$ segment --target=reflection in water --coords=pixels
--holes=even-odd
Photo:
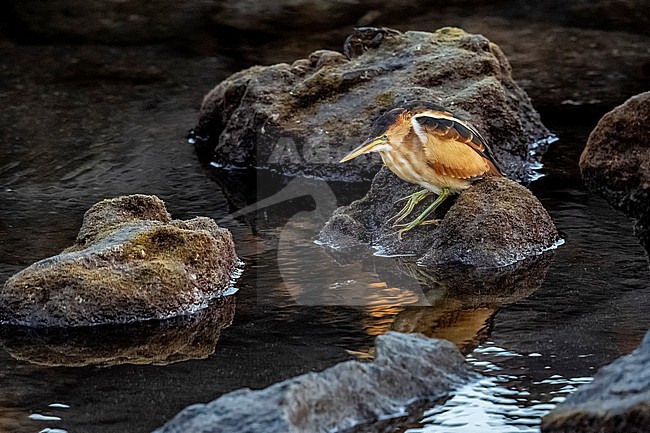
[[[438,305],[431,307],[421,307],[409,308],[397,316],[389,329],[401,332],[419,332],[429,337],[449,340],[456,344],[463,353],[468,353],[489,336],[489,321],[496,312],[498,308],[477,308],[466,310],[462,309],[459,300],[445,300]]]
[[[489,337],[491,319],[501,307],[528,297],[542,285],[546,273],[553,260],[553,251],[498,270],[483,270],[465,267],[449,267],[434,269],[423,268],[404,259],[393,266],[388,265],[369,275],[383,281],[366,285],[368,289],[379,289],[376,293],[371,294],[365,307],[364,328],[369,335],[378,335],[389,330],[408,333],[420,333],[430,337],[449,340],[456,344],[463,353],[468,354]],[[382,293],[387,288],[405,282],[410,286],[420,285],[421,298],[415,295],[415,291],[405,291],[397,287],[391,289],[399,296],[387,297]],[[372,357],[373,347],[369,347],[349,352],[363,358]],[[359,280],[351,279],[346,282],[352,288],[358,287]],[[412,280],[404,280],[407,274]]]
[[[205,359],[214,352],[221,330],[229,326],[232,322],[235,310],[235,296],[227,296],[213,302],[208,308],[189,316],[182,316],[163,321],[153,321],[117,326],[101,326],[86,328],[35,328],[12,326],[0,326],[0,341],[8,353],[15,359],[45,366],[81,367],[91,365],[106,366],[124,364],[139,364],[164,365],[192,359]]]
[[[463,353],[468,353],[488,338],[490,320],[500,307],[523,299],[529,296],[541,286],[547,271],[553,259],[553,252],[551,251],[541,256],[533,257],[511,266],[496,270],[483,270],[465,267],[447,267],[439,269],[423,269],[413,264],[407,266],[421,284],[426,284],[426,298],[431,306],[408,306],[394,318],[391,329],[401,332],[418,332],[431,337],[447,339],[455,343]]]
[[[367,248],[353,250],[337,251],[314,244],[309,240],[317,231],[317,224],[310,223],[310,219],[298,214],[293,216],[279,232],[277,263],[283,282],[279,287],[294,306],[344,306],[363,311],[362,326],[367,335],[374,336],[392,330],[403,332],[417,332],[432,337],[447,339],[456,344],[467,354],[487,339],[492,317],[501,307],[526,298],[542,285],[546,273],[553,260],[553,250],[502,269],[482,270],[466,267],[423,268],[405,258],[400,260],[372,255]],[[372,356],[372,346],[358,346],[348,352],[360,357]]]

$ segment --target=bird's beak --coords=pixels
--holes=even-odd
[[[388,143],[386,136],[380,136],[378,137],[370,138],[339,161],[339,163],[345,162],[364,154],[371,152],[379,146],[387,145]]]

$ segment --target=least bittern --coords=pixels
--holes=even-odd
[[[340,162],[344,162],[366,153],[379,152],[384,164],[401,179],[421,186],[425,188],[400,200],[408,200],[405,206],[394,217],[394,227],[401,227],[397,234],[400,240],[403,233],[419,225],[437,223],[437,220],[426,220],[426,217],[451,195],[467,188],[476,180],[488,176],[502,176],[501,170],[485,140],[471,124],[455,116],[443,107],[423,101],[414,101],[393,109],[381,116],[373,125],[371,137],[343,158]],[[438,196],[417,218],[407,224],[399,224],[412,212],[416,205],[432,193]]]

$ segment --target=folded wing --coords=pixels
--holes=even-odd
[[[484,176],[502,176],[502,171],[486,141],[474,127],[468,123],[453,116],[450,112],[441,110],[427,110],[413,117],[414,126],[421,138],[426,137],[424,149],[428,164],[441,174],[454,177],[466,179]]]

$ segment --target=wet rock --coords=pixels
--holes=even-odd
[[[189,27],[195,29],[200,26],[214,8],[214,0],[202,0],[191,2],[178,2],[171,0],[141,1],[125,1],[99,0],[90,2],[79,0],[61,0],[54,2],[41,2],[37,0],[11,1],[15,14],[29,31],[35,34],[57,39],[80,40],[87,42],[122,43],[140,43],[147,41],[167,39],[186,32]]]
[[[531,152],[535,143],[551,135],[541,123],[527,96],[512,80],[510,65],[499,47],[480,35],[473,35],[456,28],[443,28],[434,33],[416,32],[401,33],[391,29],[359,28],[346,41],[343,53],[321,50],[293,63],[251,68],[235,74],[216,86],[204,99],[199,120],[191,137],[200,155],[212,157],[220,165],[269,167],[285,173],[314,175],[325,178],[353,179],[370,178],[381,166],[379,159],[360,157],[344,165],[338,164],[339,159],[365,138],[373,121],[385,111],[406,100],[419,99],[436,101],[471,121],[492,145],[498,159],[512,178],[526,179],[530,173]]]
[[[310,373],[281,382],[259,391],[243,389],[227,394],[207,404],[199,404],[188,407],[156,432],[160,433],[205,432],[270,433],[340,431],[356,425],[373,421],[402,413],[405,407],[417,402],[436,400],[447,395],[451,390],[471,377],[463,357],[453,344],[443,340],[432,340],[419,335],[412,335],[390,332],[376,339],[376,356],[373,364],[354,361],[343,362],[320,373]]]
[[[34,364],[48,366],[80,367],[93,365],[104,366],[127,364],[150,365],[165,365],[195,359],[204,359],[213,354],[222,330],[231,324],[235,311],[235,297],[227,296],[213,302],[205,309],[191,315],[181,316],[161,321],[148,321],[141,323],[118,326],[103,326],[64,328],[38,328],[19,326],[0,326],[0,343],[13,358]]]
[[[541,429],[543,433],[589,433],[593,432],[610,433],[646,433],[650,424],[650,331],[639,347],[630,354],[619,359],[599,370],[591,383],[582,386],[542,420]]]
[[[650,91],[633,97],[604,116],[590,135],[580,159],[580,167],[584,181],[588,187],[606,198],[611,205],[638,219],[636,230],[648,249],[650,245],[650,132],[647,126],[650,122]]]
[[[131,195],[103,201],[91,207],[86,214],[75,244],[60,254],[37,262],[7,280],[0,293],[0,323],[33,326],[82,326],[123,323],[152,319],[162,319],[193,312],[203,307],[226,289],[238,262],[230,232],[225,229],[219,228],[213,220],[200,217],[185,221],[171,219],[162,201],[155,196]]]
[[[559,235],[550,217],[539,201],[524,187],[504,178],[489,178],[478,182],[462,193],[450,208],[444,209],[442,205],[436,212],[435,218],[442,218],[440,224],[421,226],[405,233],[401,242],[389,219],[399,211],[405,203],[397,200],[418,190],[418,186],[403,182],[384,167],[375,178],[367,195],[349,206],[338,209],[320,233],[319,241],[336,249],[349,248],[371,239],[370,243],[383,254],[415,255],[421,264],[428,266],[459,264],[485,268],[494,268],[506,266],[549,249],[559,240]],[[417,205],[410,218],[414,218],[430,203],[430,198]]]

